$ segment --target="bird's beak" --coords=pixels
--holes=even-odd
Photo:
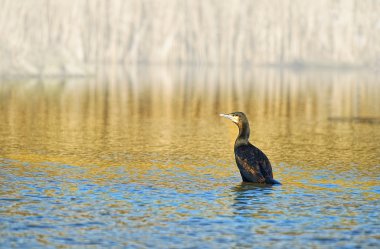
[[[238,123],[239,122],[238,117],[227,114],[218,114],[222,117],[224,117],[229,119],[235,123]]]

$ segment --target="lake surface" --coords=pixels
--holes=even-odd
[[[140,68],[131,70],[113,70],[91,78],[2,79],[0,88],[0,248],[74,247],[187,248],[380,248],[380,76],[367,71],[357,72],[303,72],[256,69],[252,70]],[[243,111],[247,113],[251,126],[251,142],[264,151],[272,162],[275,178],[284,184],[280,186],[259,186],[243,184],[234,161],[233,146],[238,128],[229,121],[218,117],[219,112]]]

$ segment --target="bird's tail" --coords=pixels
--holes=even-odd
[[[265,178],[265,183],[268,184],[277,184],[281,185],[282,184],[278,181],[272,178],[267,178],[266,180]]]

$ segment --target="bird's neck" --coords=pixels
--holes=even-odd
[[[243,122],[245,123],[238,124],[239,130],[239,134],[235,142],[235,147],[240,145],[244,145],[249,143],[250,130],[249,123],[247,122]]]

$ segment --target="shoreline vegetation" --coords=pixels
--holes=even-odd
[[[314,2],[299,0],[256,0],[252,1],[236,0],[229,1],[197,0],[193,1],[171,0],[160,1],[136,0],[129,1],[117,0],[112,1],[104,0],[97,1],[71,0],[62,2],[39,0],[24,1],[2,0],[2,7],[0,11],[0,25],[2,29],[0,40],[0,75],[31,75],[40,77],[52,75],[75,76],[94,75],[106,65],[122,65],[126,67],[141,65],[170,65],[212,67],[239,67],[266,66],[280,68],[306,69],[311,68],[359,69],[368,68],[377,70],[380,64],[380,28],[378,16],[380,9],[380,2],[367,0],[347,0],[333,1],[325,0]]]

